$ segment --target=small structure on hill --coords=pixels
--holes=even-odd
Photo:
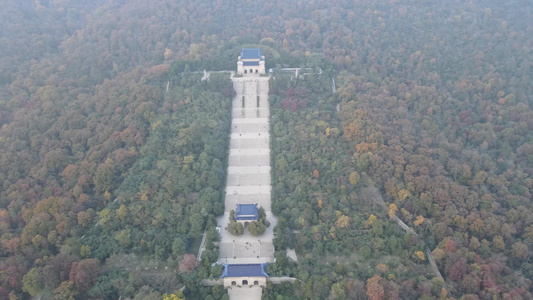
[[[266,287],[266,278],[269,277],[266,271],[267,262],[262,264],[223,264],[224,268],[224,271],[221,277],[224,281],[224,288],[230,288],[239,287],[237,288],[255,286]]]
[[[236,210],[235,213],[235,221],[239,222],[243,222],[246,223],[250,221],[257,221],[259,218],[259,213],[258,209],[257,204],[237,204]]]
[[[244,75],[257,74],[257,75],[261,74],[265,74],[265,58],[262,54],[259,48],[242,48],[241,54],[238,58],[237,67],[237,73]]]

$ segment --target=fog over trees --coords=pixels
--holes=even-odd
[[[234,70],[241,47],[259,47],[266,58],[266,69],[272,69],[270,84],[272,186],[272,210],[279,218],[275,231],[276,262],[266,267],[270,275],[297,277],[295,284],[269,285],[263,292],[263,299],[533,299],[533,211],[531,191],[533,187],[533,3],[519,0],[429,1],[358,0],[354,1],[241,1],[5,0],[0,11],[0,299],[119,299],[229,299],[222,286],[203,287],[200,279],[221,277],[222,268],[211,265],[218,260],[216,217],[223,214],[233,87],[228,73],[211,73],[209,81],[202,81],[203,70]],[[310,68],[299,76],[279,70],[286,67]],[[204,231],[207,239],[200,261],[195,260]],[[295,249],[299,263],[287,257],[287,248]],[[251,228],[259,236],[264,227]]]

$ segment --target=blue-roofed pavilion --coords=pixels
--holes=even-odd
[[[237,204],[235,215],[235,220],[238,221],[257,221],[259,217],[257,204]]]
[[[269,263],[265,263],[261,264],[223,264],[224,268],[224,271],[221,278],[232,277],[269,277],[266,271],[266,267]]]
[[[253,75],[257,76],[261,74],[265,74],[265,64],[264,57],[261,52],[260,48],[242,48],[240,56],[238,57],[237,68],[237,73],[247,76],[249,75]]]
[[[266,287],[266,278],[269,277],[266,271],[267,262],[262,264],[223,264],[224,267],[224,271],[221,277],[224,281],[224,287],[227,288],[239,287],[248,286],[257,286]]]
[[[241,55],[241,59],[259,59],[259,60],[263,57],[259,48],[242,48]]]

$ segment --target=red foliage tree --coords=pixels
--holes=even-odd
[[[88,259],[80,262],[73,263],[71,269],[70,273],[69,280],[74,282],[77,289],[81,292],[85,292],[89,290],[96,282],[100,271],[100,267],[98,261],[94,259]]]
[[[179,268],[180,272],[185,272],[189,274],[193,270],[199,265],[199,263],[196,259],[196,257],[192,254],[185,254],[183,258],[179,263]]]
[[[462,280],[467,271],[468,266],[465,258],[460,258],[458,261],[453,264],[449,271],[449,276],[453,281],[457,281]]]

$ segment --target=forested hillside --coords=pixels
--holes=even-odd
[[[330,95],[312,80],[289,81],[278,77],[273,81],[272,110],[274,186],[273,208],[286,222],[279,222],[277,246],[282,254],[286,246],[295,247],[302,257],[297,266],[281,259],[270,270],[300,278],[293,290],[272,287],[268,295],[274,299],[278,293],[302,298],[365,299],[427,299],[465,296],[465,299],[526,299],[531,298],[532,266],[529,261],[531,238],[532,139],[531,84],[531,24],[522,23],[528,14],[521,15],[517,7],[461,6],[447,2],[433,8],[386,5],[367,12],[364,21],[351,14],[345,36],[333,42],[348,44],[345,57],[332,57],[337,70],[342,70],[337,78],[338,93]],[[430,249],[445,283],[429,268],[426,247]],[[390,219],[398,216],[419,235],[408,234]],[[532,7],[525,7],[523,12],[530,13]]]
[[[300,1],[136,1],[11,0],[3,2],[0,14],[0,299],[23,299],[41,294],[44,299],[116,299],[120,297],[155,300],[188,284],[185,294],[192,299],[223,299],[224,291],[199,287],[197,279],[220,274],[209,266],[217,258],[213,218],[221,213],[230,111],[231,82],[221,74],[204,83],[196,71],[233,69],[241,46],[259,45],[266,57],[267,68],[308,66],[323,68],[322,75],[303,75],[298,80],[279,73],[271,83],[273,179],[273,211],[280,216],[276,241],[278,262],[268,268],[273,274],[299,277],[295,286],[268,287],[264,298],[339,299],[445,299],[449,297],[471,299],[531,299],[533,267],[530,261],[533,226],[531,197],[533,165],[532,58],[533,45],[532,4],[526,1]],[[208,228],[208,244],[199,268],[189,254],[197,252],[200,234]],[[285,247],[295,247],[301,262],[297,265],[285,259]],[[445,282],[428,266],[426,247],[431,251]],[[397,216],[419,235],[408,234],[389,218]],[[332,77],[336,83],[337,93],[331,93]]]

